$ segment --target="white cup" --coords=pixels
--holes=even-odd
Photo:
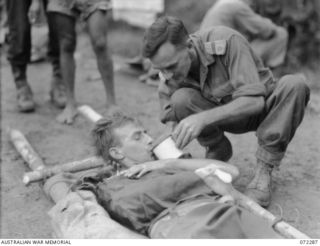
[[[158,144],[153,148],[153,152],[155,155],[159,160],[164,159],[177,159],[183,155],[184,154],[181,150],[177,148],[171,136],[169,136],[166,138]]]

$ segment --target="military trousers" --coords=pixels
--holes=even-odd
[[[282,159],[287,148],[304,116],[304,112],[310,96],[310,91],[303,76],[299,75],[285,75],[277,82],[273,91],[269,96],[265,98],[265,106],[263,112],[231,124],[218,125],[214,124],[205,127],[198,138],[199,143],[203,146],[210,147],[219,146],[223,141],[225,137],[224,132],[228,132],[238,134],[252,131],[256,131],[256,135],[258,139],[258,146],[256,154],[257,159],[272,166],[278,166]],[[202,96],[201,92],[192,88],[179,88],[171,97],[171,103],[175,116],[177,122],[191,115],[220,106],[214,102],[210,101]]]
[[[31,27],[28,16],[28,12],[31,5],[32,0],[7,0],[6,3],[8,22],[9,31],[8,36],[8,49],[7,56],[11,66],[15,66],[18,69],[26,70],[25,69],[30,60],[31,50]],[[49,40],[48,55],[52,63],[53,67],[53,75],[56,77],[61,77],[60,71],[59,58],[59,43],[56,35],[53,34],[52,29],[53,24],[50,18],[48,18],[49,34]],[[22,77],[17,79],[25,80],[25,71],[18,71],[23,74]],[[43,0],[44,8],[47,4],[47,0]]]

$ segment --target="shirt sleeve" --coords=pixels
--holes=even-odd
[[[243,3],[240,7],[240,4],[237,11],[236,10],[235,19],[235,23],[238,25],[239,29],[244,31],[246,35],[247,35],[251,38],[255,38],[268,39],[272,37],[275,32],[277,27],[272,21],[267,18],[265,18],[254,12],[248,5],[244,4]]]
[[[263,83],[260,81],[257,69],[256,63],[253,52],[247,40],[242,37],[234,35],[228,40],[227,62],[230,82],[234,89],[232,95],[233,99],[244,96],[262,96],[266,97],[267,93],[266,89]]]

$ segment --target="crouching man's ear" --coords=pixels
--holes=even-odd
[[[109,149],[109,153],[111,157],[115,160],[119,161],[124,159],[124,157],[125,157],[120,149],[116,147],[113,147]]]

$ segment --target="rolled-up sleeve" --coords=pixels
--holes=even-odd
[[[233,35],[228,42],[227,60],[230,79],[230,82],[234,89],[232,95],[233,99],[244,96],[266,96],[267,92],[265,87],[263,83],[261,83],[259,77],[255,61],[253,57],[253,54],[248,42],[243,38],[239,36]]]

